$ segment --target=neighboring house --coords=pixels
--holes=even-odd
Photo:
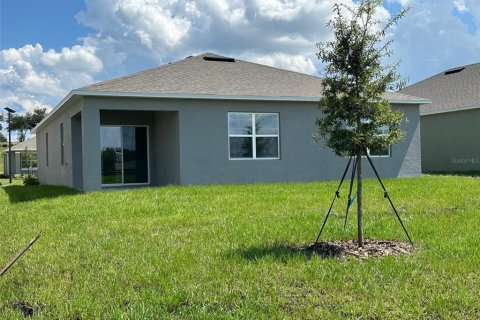
[[[319,98],[321,91],[321,78],[207,53],[119,78],[95,84],[72,91],[59,104],[33,131],[37,133],[40,183],[65,185],[88,191],[114,186],[189,184],[255,183],[340,179],[347,159],[337,157],[321,143],[313,143],[312,136],[316,131],[315,120],[319,115]],[[388,92],[387,97],[396,109],[402,110],[406,115],[401,127],[407,132],[405,140],[378,154],[376,162],[381,175],[388,177],[407,177],[420,175],[420,152],[419,105],[429,100]],[[366,169],[366,176],[372,176],[371,170]]]
[[[422,172],[480,171],[480,62],[448,70],[414,84],[400,91],[405,94],[417,95],[432,100],[432,104],[422,106],[420,110],[421,120]]]
[[[30,170],[35,171],[37,170],[36,151],[36,137],[32,137],[11,147],[11,154],[10,158],[9,156],[8,146],[4,152],[4,175],[7,176],[9,175],[9,165],[12,164],[12,175],[17,174],[24,174],[29,172]]]

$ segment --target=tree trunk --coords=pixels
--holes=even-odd
[[[363,247],[364,240],[363,235],[363,222],[362,199],[362,152],[358,150],[357,155],[357,230],[357,237],[358,245],[359,247]]]

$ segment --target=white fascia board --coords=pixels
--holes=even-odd
[[[138,92],[119,92],[101,91],[79,90],[75,90],[75,94],[86,96],[116,97],[125,97],[148,98],[157,98],[180,99],[192,99],[215,100],[240,100],[273,101],[296,101],[315,102],[319,102],[320,97],[308,97],[286,96],[267,96],[233,95],[224,95],[202,94],[174,93],[160,93]]]
[[[388,99],[388,101],[392,104],[431,104],[432,102],[431,100],[427,99],[411,99],[407,100],[401,99]]]
[[[174,93],[159,93],[137,92],[115,92],[105,91],[83,90],[75,90],[76,94],[84,96],[125,97],[152,98],[190,99],[222,100],[243,100],[266,101],[289,101],[312,102],[320,102],[320,96],[265,96],[243,95],[224,95],[202,94]],[[402,104],[428,104],[433,102],[427,99],[413,99],[409,100],[405,99],[389,99],[389,103]]]
[[[202,94],[174,93],[161,93],[139,92],[115,92],[107,91],[85,90],[73,90],[30,132],[34,133],[54,114],[68,101],[74,96],[112,97],[150,98],[180,99],[223,100],[266,101],[287,101],[310,102],[320,102],[320,96],[316,97],[308,96],[260,96],[238,95],[224,95]],[[422,99],[414,100],[390,99],[389,102],[395,104],[424,104],[431,103],[431,100]]]
[[[437,114],[448,113],[453,112],[457,112],[475,109],[480,109],[480,105],[471,105],[473,106],[469,106],[458,108],[454,108],[439,110],[435,111],[421,112],[420,116],[425,116]]]
[[[74,91],[70,91],[70,93],[65,97],[61,101],[61,102],[56,105],[54,109],[48,113],[46,117],[39,122],[31,131],[31,133],[36,133],[37,130],[59,109],[74,95]]]

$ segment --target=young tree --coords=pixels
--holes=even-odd
[[[403,133],[399,127],[403,117],[402,112],[393,112],[389,103],[383,96],[386,91],[401,88],[404,84],[397,70],[398,62],[393,64],[384,64],[384,60],[393,54],[390,48],[391,40],[385,40],[386,32],[406,14],[406,9],[400,11],[383,25],[375,17],[375,13],[382,4],[382,0],[363,0],[353,7],[337,3],[333,8],[335,15],[327,25],[333,32],[334,37],[332,41],[318,43],[318,58],[326,64],[324,77],[322,97],[320,102],[322,117],[317,120],[318,131],[316,140],[325,139],[326,145],[338,155],[356,155],[357,163],[357,225],[358,245],[363,246],[362,178],[361,156],[369,149],[380,149],[385,148],[403,138]],[[389,127],[388,134],[379,135],[380,127]]]

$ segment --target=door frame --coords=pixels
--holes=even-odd
[[[150,126],[143,124],[118,124],[113,125],[100,125],[100,131],[102,127],[146,127],[147,143],[147,182],[137,183],[124,183],[124,170],[123,147],[123,133],[121,128],[121,135],[120,135],[122,150],[122,166],[121,170],[122,176],[122,183],[106,184],[101,183],[101,188],[110,187],[114,187],[137,186],[145,186],[150,185],[150,173],[151,175],[150,166]],[[102,170],[100,167],[100,171],[102,175]],[[101,132],[100,134],[100,141],[101,139]],[[99,178],[102,179],[102,176]],[[102,163],[99,164],[102,165]],[[101,140],[100,143],[101,145]]]

